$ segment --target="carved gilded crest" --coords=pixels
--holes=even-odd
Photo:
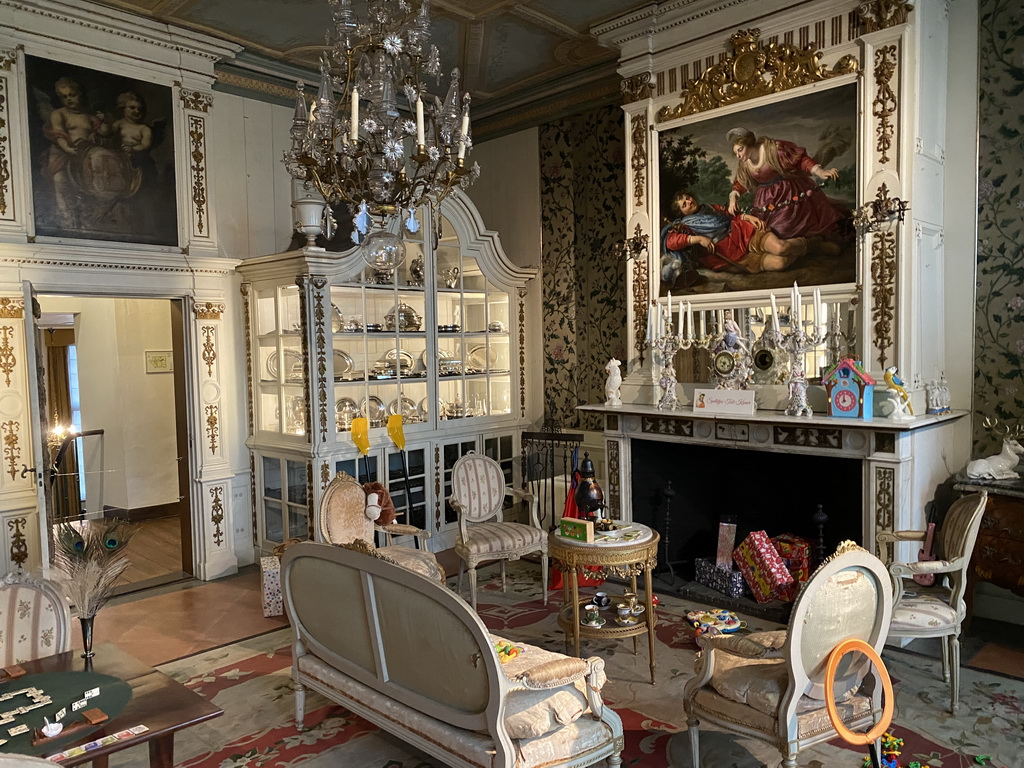
[[[661,122],[698,113],[760,96],[781,92],[796,87],[825,80],[858,71],[859,64],[853,56],[844,56],[830,69],[819,63],[822,53],[813,45],[802,48],[786,43],[760,43],[760,29],[738,30],[729,38],[734,53],[707,69],[699,78],[687,81],[681,93],[683,101],[674,107],[664,106],[657,114],[657,120]]]

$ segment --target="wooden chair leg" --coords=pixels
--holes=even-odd
[[[475,612],[477,609],[477,579],[476,566],[474,562],[468,569],[469,582],[471,594],[471,606]]]
[[[942,662],[942,677],[943,681],[948,683],[950,680],[950,659],[948,637],[943,637],[941,640]]]
[[[463,574],[465,567],[465,561],[460,558],[459,563],[459,570],[457,584],[457,588],[456,592],[461,596]]]
[[[699,720],[695,717],[688,717],[687,721],[689,738],[691,750],[691,759],[693,768],[700,768],[701,764],[700,760],[699,737]]]
[[[958,634],[950,635],[948,640],[950,660],[950,679],[951,701],[951,711],[953,715],[958,715],[959,705],[960,669],[960,646]]]
[[[542,579],[543,599],[543,603],[546,607],[548,603],[548,588],[549,566],[549,559],[547,554],[545,551],[541,556]]]
[[[505,593],[506,591],[506,562],[508,562],[504,559],[500,561],[502,592]]]
[[[295,716],[296,726],[299,731],[304,730],[305,691],[305,687],[297,682],[294,687]]]

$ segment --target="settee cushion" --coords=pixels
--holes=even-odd
[[[584,687],[585,683],[581,673],[578,682],[562,685],[554,690],[512,690],[506,698],[505,713],[505,725],[512,738],[521,739],[540,737],[558,728],[574,722],[590,710]],[[531,672],[542,667],[546,670],[562,666],[567,674],[574,669],[580,673],[586,670],[586,662],[580,659],[573,659],[532,645],[513,642],[492,634],[491,638],[496,646],[510,644],[522,650],[520,654],[502,664],[502,671],[510,681],[535,688],[548,686],[543,682],[534,680]],[[599,691],[606,680],[602,669],[596,670],[592,682]],[[557,684],[557,679],[550,684]]]

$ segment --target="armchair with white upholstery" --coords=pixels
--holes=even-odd
[[[958,712],[961,625],[966,616],[965,596],[969,565],[988,499],[987,492],[962,497],[951,505],[935,535],[939,559],[913,562],[891,562],[888,568],[894,582],[895,598],[892,623],[889,634],[890,638],[942,638],[942,677],[950,686],[950,708],[953,715]],[[878,543],[925,540],[926,531],[899,531],[878,533]],[[934,586],[923,586],[913,581],[913,577],[926,574],[935,576]]]
[[[318,518],[318,526],[322,537],[326,542],[337,545],[345,545],[361,540],[374,548],[376,533],[380,532],[386,537],[387,545],[376,549],[386,558],[400,565],[436,581],[445,582],[446,576],[434,554],[425,550],[392,544],[391,537],[395,535],[411,535],[419,540],[429,538],[430,533],[411,525],[396,523],[377,526],[367,513],[367,495],[363,488],[355,479],[343,472],[339,472],[325,490]]]
[[[531,493],[510,487],[506,483],[501,465],[493,459],[471,451],[457,460],[452,470],[452,491],[449,502],[458,514],[458,534],[455,549],[461,560],[457,590],[461,595],[463,569],[468,567],[472,608],[477,609],[476,587],[477,583],[476,570],[478,563],[500,559],[502,590],[506,590],[506,561],[514,560],[533,552],[539,552],[541,557],[543,600],[547,605],[548,554],[546,533],[539,523],[536,498]],[[503,503],[507,496],[528,502],[530,524],[502,521]],[[500,520],[488,522],[497,516]]]
[[[61,592],[50,582],[15,570],[0,578],[0,617],[4,617],[0,624],[0,668],[26,661],[42,658],[70,650],[70,609]]]
[[[713,723],[717,728],[772,744],[783,754],[783,768],[795,768],[797,752],[838,735],[828,714],[824,698],[826,665],[832,652],[847,639],[860,639],[880,652],[887,636],[892,608],[891,582],[882,561],[848,540],[818,568],[797,596],[787,630],[754,633],[747,636],[702,634],[697,638],[702,650],[696,661],[696,675],[685,684],[683,705],[687,715],[694,768],[719,765],[713,758],[701,763],[699,748],[699,726],[702,721]],[[877,679],[871,691],[863,684],[871,666],[863,655],[845,655],[841,660],[835,676],[834,696],[842,723],[851,730],[863,730],[875,724],[882,710],[882,688]]]

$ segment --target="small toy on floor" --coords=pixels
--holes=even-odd
[[[896,737],[890,732],[886,732],[881,739],[881,749],[880,768],[932,768],[928,764],[924,764],[918,761],[913,761],[904,765],[899,762],[899,758],[904,743],[903,739]],[[862,764],[862,768],[872,768],[871,756],[865,758]]]

